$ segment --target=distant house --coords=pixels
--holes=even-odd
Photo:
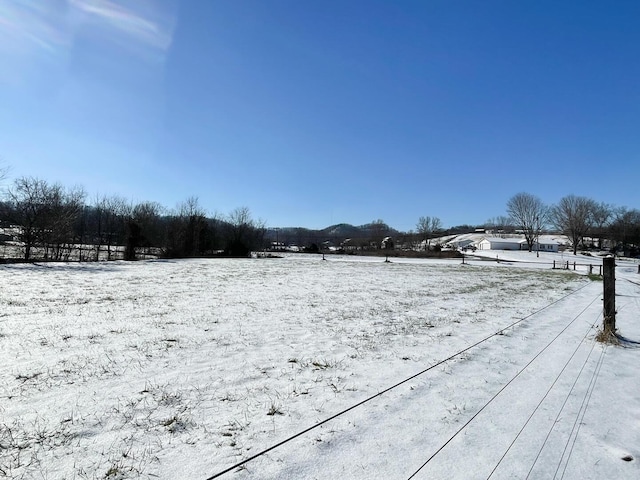
[[[477,243],[477,248],[480,250],[519,250],[528,249],[525,239],[514,238],[485,237]]]
[[[477,248],[480,250],[528,250],[528,245],[525,239],[521,238],[510,238],[486,237],[477,243]],[[540,238],[539,242],[535,242],[533,246],[533,251],[558,252],[558,244],[555,240],[544,239]]]
[[[354,241],[350,238],[346,238],[341,244],[341,248],[345,251],[354,251],[358,250],[358,247]]]
[[[272,251],[283,251],[285,250],[285,246],[284,242],[282,242],[272,241],[270,247]]]
[[[558,252],[559,250],[559,243],[553,240],[545,239],[540,239],[539,243],[538,244],[534,244],[534,250],[538,249],[539,251],[554,252]]]

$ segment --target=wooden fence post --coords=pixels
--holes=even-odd
[[[605,332],[615,333],[615,257],[607,257],[603,259],[603,268],[604,300],[604,323],[603,327]]]

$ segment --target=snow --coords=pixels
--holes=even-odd
[[[151,261],[132,263],[10,265],[1,267],[0,365],[0,477],[62,479],[127,478],[206,479],[366,399],[375,398],[220,477],[236,479],[323,478],[507,478],[640,479],[640,398],[638,361],[640,276],[635,262],[617,261],[617,327],[629,341],[620,346],[605,346],[593,340],[602,321],[602,281],[587,279],[587,264],[601,265],[600,258],[576,256],[577,270],[551,270],[554,258],[561,265],[575,257],[565,254],[484,251],[482,255],[453,260],[383,259],[371,257],[292,255],[279,259]],[[424,373],[383,394],[376,394],[426,369]],[[445,362],[439,362],[483,340],[480,344]]]

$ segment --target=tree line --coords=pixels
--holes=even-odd
[[[640,210],[618,207],[583,196],[568,195],[560,199],[557,204],[547,205],[538,196],[525,192],[521,192],[511,197],[506,204],[507,215],[491,218],[480,227],[485,230],[507,234],[520,234],[524,235],[529,251],[533,250],[541,234],[552,232],[566,236],[571,244],[572,252],[576,255],[579,249],[607,249],[614,253],[620,252],[627,256],[640,256]],[[444,229],[439,217],[421,216],[416,225],[416,233],[409,232],[409,236],[420,240],[425,250],[432,248],[430,239],[440,236],[472,232],[479,228],[467,225]]]
[[[36,259],[67,260],[72,251],[79,251],[80,260],[95,260],[121,258],[132,261],[143,252],[169,258],[220,255],[243,257],[264,246],[265,222],[253,219],[248,207],[241,207],[224,216],[208,216],[195,197],[188,198],[174,209],[168,210],[156,202],[133,203],[117,196],[97,196],[89,205],[86,192],[80,187],[69,188],[34,177],[22,177],[15,180],[6,190],[0,204],[0,219],[5,227],[16,226],[15,235],[20,243],[22,258],[27,261]]]
[[[569,239],[574,255],[581,248],[587,249],[591,248],[608,249],[615,253],[620,252],[630,256],[637,256],[640,252],[640,210],[617,207],[582,196],[570,195],[561,198],[557,204],[547,205],[538,197],[532,194],[521,192],[508,199],[507,206],[508,217],[499,217],[487,223],[498,229],[507,229],[516,227],[524,234],[529,250],[533,249],[539,235],[544,232],[550,230],[563,234]]]
[[[65,260],[75,251],[80,260],[111,260],[117,258],[132,260],[146,254],[170,258],[222,255],[239,257],[248,256],[250,252],[267,248],[273,240],[290,240],[292,233],[285,234],[285,229],[268,232],[263,221],[253,219],[248,207],[240,207],[225,215],[208,216],[196,197],[190,197],[170,211],[156,202],[130,202],[118,196],[97,196],[89,203],[85,191],[80,187],[69,188],[34,177],[22,177],[15,180],[5,191],[0,203],[0,220],[5,228],[13,225],[22,258],[27,261],[38,259]],[[554,205],[546,205],[537,196],[527,193],[518,193],[509,199],[506,205],[507,216],[491,218],[481,227],[506,234],[522,233],[531,252],[540,235],[551,231],[568,236],[574,254],[581,248],[607,248],[615,252],[621,251],[628,255],[638,255],[640,243],[640,210],[617,207],[582,196],[568,195]],[[339,233],[294,229],[299,244],[303,233],[319,251],[322,247],[322,238],[334,238],[336,244],[344,244],[346,236],[352,237],[351,245],[361,249],[410,248],[416,250],[438,249],[439,245],[432,245],[432,239],[450,234],[468,233],[478,227],[466,225],[444,229],[439,217],[421,216],[414,231],[398,232],[379,219],[361,227],[342,226]]]

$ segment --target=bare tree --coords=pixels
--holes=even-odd
[[[100,258],[100,252],[103,239],[103,232],[106,209],[106,198],[99,195],[96,195],[92,208],[92,213],[89,222],[89,227],[91,242],[94,246],[95,254],[94,260],[97,262]]]
[[[260,248],[263,244],[266,231],[265,222],[253,219],[250,210],[246,207],[238,207],[229,214],[227,219],[228,225],[227,239],[225,249],[225,254],[232,256],[248,256],[252,250]]]
[[[148,250],[151,247],[159,247],[163,242],[163,235],[160,218],[163,208],[158,202],[142,202],[135,205],[132,209],[129,221],[129,229],[132,229],[131,225],[135,225],[137,232],[136,242],[132,249],[140,248],[144,248]]]
[[[374,246],[375,249],[383,248],[382,243],[383,239],[389,235],[389,227],[382,219],[378,219],[373,221],[366,226],[370,233],[370,241]]]
[[[11,221],[20,226],[20,232],[19,237],[23,244],[24,248],[24,259],[28,261],[31,257],[32,250],[37,245],[39,238],[39,234],[43,229],[46,213],[46,192],[49,186],[45,181],[31,177],[20,177],[14,181],[13,186],[7,190],[7,197],[9,205],[9,210],[8,215]]]
[[[527,193],[518,193],[511,198],[507,203],[507,212],[515,225],[522,230],[527,243],[529,252],[531,252],[534,244],[542,229],[546,225],[549,214],[549,210],[538,197]]]
[[[28,261],[32,258],[33,250],[37,245],[45,248],[45,258],[51,255],[55,259],[61,259],[64,245],[70,246],[73,242],[75,221],[81,211],[85,194],[81,188],[66,190],[59,184],[50,184],[43,180],[32,177],[20,177],[14,181],[13,185],[7,190],[7,197],[9,205],[8,218],[20,227],[19,237],[23,243],[24,253],[24,259]]]
[[[436,232],[442,229],[442,225],[441,221],[438,217],[422,216],[418,219],[416,226],[416,230],[419,236],[421,241],[424,241],[424,248],[426,252],[430,247],[430,243],[431,239]]]
[[[406,232],[399,232],[397,238],[396,247],[404,250],[409,249],[415,249],[415,234],[413,230],[410,230]]]
[[[5,180],[8,176],[10,171],[10,167],[8,166],[0,166],[0,181],[1,181]]]
[[[573,254],[576,255],[579,245],[583,242],[583,238],[589,233],[593,225],[593,213],[596,203],[591,199],[579,196],[571,195],[562,198],[551,210],[551,220],[554,226],[561,232],[569,238],[572,244]]]
[[[622,250],[625,255],[629,255],[636,254],[640,243],[640,211],[636,209],[628,209],[625,207],[621,207],[614,210],[614,218],[610,226],[611,238],[615,244],[614,251],[618,251]]]
[[[496,230],[493,232],[501,235],[507,233],[513,229],[511,223],[511,219],[506,216],[496,216],[498,217],[493,217],[487,220],[485,224],[485,228]]]
[[[190,197],[179,205],[176,210],[171,216],[168,227],[167,241],[165,255],[173,257],[190,257],[202,255],[207,248],[206,234],[209,226],[204,209],[199,204],[198,197]]]
[[[42,237],[45,249],[45,257],[57,260],[68,259],[72,249],[77,240],[76,235],[76,224],[83,210],[86,194],[83,188],[78,186],[66,189],[59,184],[54,184],[49,186],[47,194],[47,200],[48,206],[45,221],[45,228]]]
[[[602,202],[600,203],[594,203],[592,207],[593,234],[597,236],[598,240],[598,248],[603,249],[603,238],[606,233],[607,228],[610,226],[613,216],[614,208],[610,205]]]
[[[117,196],[104,196],[96,202],[101,213],[101,226],[98,241],[97,254],[99,256],[100,245],[106,245],[107,249],[107,260],[112,260],[114,252],[112,247],[124,244],[126,240],[126,220],[129,216],[132,208],[129,202],[124,198]]]
[[[203,250],[203,234],[206,228],[206,215],[204,210],[199,204],[198,197],[189,197],[182,205],[180,209],[180,215],[186,221],[185,238],[185,248],[187,255],[192,256],[201,254]]]
[[[158,243],[159,239],[159,219],[162,208],[157,202],[143,202],[135,205],[129,203],[123,211],[122,218],[124,222],[126,234],[125,245],[125,260],[131,261],[136,260],[140,249],[146,247],[151,247],[153,243]]]

